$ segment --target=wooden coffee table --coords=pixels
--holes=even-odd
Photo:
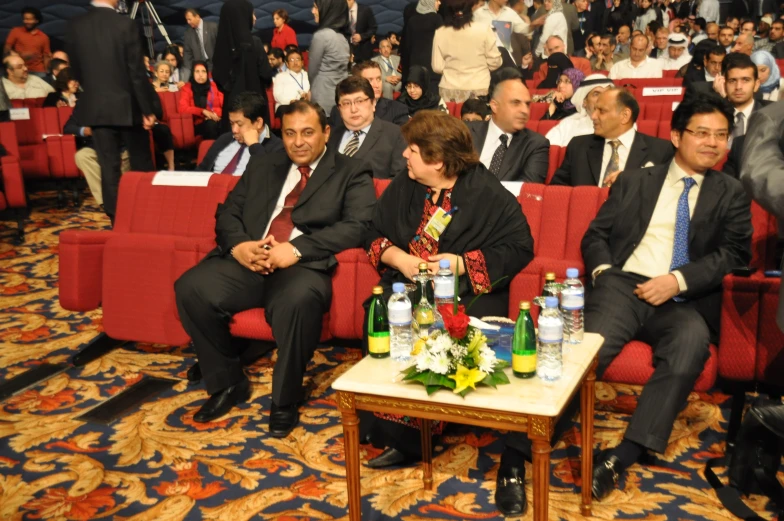
[[[536,521],[548,520],[551,438],[555,424],[574,395],[581,390],[582,480],[582,515],[591,516],[591,490],[595,372],[598,352],[604,340],[600,335],[586,333],[582,344],[570,346],[570,352],[564,356],[564,375],[558,382],[546,383],[536,377],[526,380],[514,377],[507,368],[511,383],[494,389],[482,386],[464,398],[446,390],[438,391],[429,397],[421,383],[402,383],[399,373],[402,367],[390,358],[376,359],[365,357],[333,383],[343,422],[348,494],[349,520],[356,521],[361,519],[361,503],[359,447],[359,421],[356,410],[362,410],[473,425],[495,429],[527,432],[533,447],[533,516]],[[422,422],[423,481],[425,490],[433,490],[430,422]]]

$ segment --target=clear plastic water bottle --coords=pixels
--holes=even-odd
[[[434,290],[436,309],[442,305],[453,305],[455,279],[450,267],[450,261],[446,259],[439,260],[439,269],[434,279]]]
[[[390,351],[392,359],[398,362],[405,362],[409,361],[413,346],[412,325],[412,306],[406,292],[404,283],[393,283],[393,295],[391,296],[387,306],[390,331]]]
[[[579,278],[579,271],[575,268],[569,268],[566,270],[567,278],[563,284],[564,286],[561,293],[561,307],[564,323],[564,341],[573,344],[578,344],[582,342],[584,334],[584,302],[585,290]]]
[[[561,378],[563,370],[562,350],[563,344],[563,322],[559,308],[558,297],[546,297],[545,306],[540,315],[538,321],[537,355],[536,372],[538,377],[545,381],[555,381]]]

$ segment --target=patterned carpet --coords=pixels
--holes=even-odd
[[[192,415],[207,397],[201,387],[187,387],[184,374],[194,355],[185,347],[134,345],[116,351],[81,368],[73,368],[0,403],[0,519],[84,520],[88,519],[153,520],[211,519],[235,521],[248,519],[323,520],[347,519],[342,430],[330,383],[358,360],[359,351],[330,345],[318,351],[309,374],[316,385],[293,435],[280,441],[267,436],[266,419],[270,405],[272,359],[263,358],[248,370],[253,384],[253,399],[220,421],[208,425],[193,423]],[[54,208],[53,193],[35,196],[25,244],[13,247],[4,222],[0,227],[0,381],[18,375],[41,362],[66,362],[71,354],[97,334],[101,326],[101,311],[83,315],[62,310],[58,301],[58,233],[66,228],[102,228],[109,224],[90,198],[81,210]],[[457,426],[440,440],[434,463],[434,491],[422,490],[420,469],[362,470],[363,519],[442,520],[501,519],[493,503],[494,481],[503,442],[502,433]],[[666,454],[653,466],[635,466],[611,497],[593,507],[598,519],[637,519],[650,521],[683,519],[734,520],[721,506],[700,472],[705,460],[721,450],[729,410],[727,397],[718,393],[693,394],[677,422]],[[551,519],[579,520],[579,437],[574,429],[553,451],[551,502]],[[76,417],[141,379],[142,375],[177,379],[177,385],[109,425],[79,422]],[[596,443],[602,446],[615,445],[620,439],[641,388],[599,383],[597,387]],[[765,500],[752,497],[753,508],[763,512]],[[366,459],[381,452],[368,446],[361,456]]]

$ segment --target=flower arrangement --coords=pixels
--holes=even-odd
[[[509,384],[509,379],[502,370],[508,366],[507,362],[497,359],[494,352],[487,344],[487,338],[479,329],[469,324],[469,319],[464,306],[457,303],[457,277],[455,277],[455,299],[453,305],[442,305],[437,308],[443,319],[445,330],[434,330],[425,338],[420,338],[414,345],[412,352],[413,365],[402,371],[404,375],[403,380],[419,382],[425,386],[429,396],[440,389],[450,389],[455,393],[464,397],[479,384],[494,387],[503,384]]]

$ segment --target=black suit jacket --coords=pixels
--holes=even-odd
[[[403,104],[397,101],[384,98],[380,98],[376,100],[375,119],[383,120],[401,126],[410,119],[408,108]],[[336,104],[332,109],[329,118],[332,126],[337,126],[342,125],[342,120],[338,108]]]
[[[357,10],[356,33],[360,34],[361,40],[359,44],[355,44],[351,43],[351,50],[354,56],[354,63],[360,63],[368,60],[372,57],[373,49],[372,37],[376,34],[377,28],[377,24],[372,10],[370,7],[357,4]]]
[[[361,246],[362,234],[367,222],[371,219],[376,197],[370,169],[361,161],[341,155],[328,148],[326,152],[313,172],[291,214],[293,224],[304,233],[290,242],[303,254],[298,264],[312,269],[329,270],[337,264],[334,255],[347,249]],[[216,215],[216,248],[209,255],[229,255],[232,248],[239,243],[261,239],[270,220],[292,163],[285,151],[275,154],[252,157],[243,175],[224,203],[219,205]]]
[[[227,132],[218,137],[209,148],[202,161],[195,169],[199,171],[213,171],[215,163],[221,151],[233,142],[234,138],[232,132]],[[270,136],[261,142],[250,146],[249,151],[251,158],[284,151],[284,148],[282,140],[270,132]],[[250,166],[250,159],[245,169]]]
[[[605,139],[594,134],[575,137],[569,142],[564,160],[552,179],[551,184],[556,185],[581,186],[598,186],[602,174],[601,168],[605,143]],[[671,142],[636,132],[624,170],[640,169],[649,162],[655,165],[669,162],[674,154],[674,148]]]
[[[398,126],[392,123],[375,118],[358,151],[354,154],[353,158],[363,161],[367,166],[371,167],[374,178],[383,179],[392,178],[407,171],[406,161],[402,154],[407,145]],[[331,149],[338,151],[346,129],[341,122],[332,128],[328,145]]]
[[[694,305],[715,333],[719,330],[722,278],[734,268],[746,266],[751,258],[751,227],[750,199],[739,182],[723,173],[711,170],[706,173],[692,217],[689,232],[689,263],[679,268],[688,288],[682,296]],[[581,244],[586,273],[592,273],[599,265],[606,264],[621,269],[642,239],[648,227],[669,168],[669,163],[625,173],[613,185],[608,198],[589,227]]]
[[[75,79],[80,82],[84,92],[80,98],[81,122],[87,126],[129,126],[141,124],[143,115],[154,114],[153,102],[150,95],[149,82],[143,63],[141,47],[135,22],[107,8],[96,7],[69,22],[66,41],[70,64]]]
[[[540,134],[525,128],[513,135],[504,156],[499,175],[499,181],[520,181],[538,183],[545,183],[549,164],[549,140]],[[489,125],[489,121],[482,122],[468,122],[467,125],[472,135],[474,148],[477,153],[481,156]]]
[[[193,63],[202,59],[202,53],[197,30],[188,26],[184,34],[183,41],[183,64],[182,68],[184,72],[182,81],[189,81]],[[203,32],[204,48],[207,54],[208,60],[207,64],[210,71],[212,68],[212,58],[214,51],[217,37],[218,23],[202,20],[203,24]]]
[[[722,169],[723,172],[737,179],[739,178],[742,153],[745,141],[745,135],[744,135],[732,140],[730,150],[728,151],[727,160]],[[752,109],[752,114],[770,104],[771,102],[767,100],[758,100],[754,102]],[[748,132],[748,127],[749,123],[747,120],[746,125],[746,132]]]

